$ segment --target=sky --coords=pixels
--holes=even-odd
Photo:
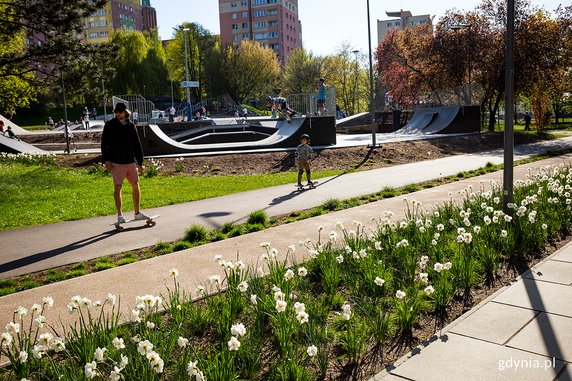
[[[342,43],[348,43],[355,49],[367,53],[368,47],[367,12],[367,0],[298,0],[299,15],[302,25],[302,33],[303,47],[317,55],[327,55],[335,53]],[[219,34],[218,0],[151,0],[151,5],[156,9],[159,33],[162,39],[170,39],[173,34],[173,28],[184,22],[197,22],[214,34]],[[423,0],[394,0],[390,1],[370,0],[371,29],[372,49],[377,45],[377,20],[389,19],[384,12],[404,10],[411,11],[413,15],[420,15],[429,14],[435,17],[434,23],[447,11],[454,8],[461,11],[471,11],[482,0],[435,0],[431,1]],[[550,11],[556,9],[559,4],[569,4],[569,0],[531,0],[532,5],[541,6]]]

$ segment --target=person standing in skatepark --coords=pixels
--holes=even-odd
[[[299,189],[303,188],[302,181],[302,176],[305,170],[306,173],[307,183],[309,187],[313,186],[313,182],[311,180],[311,173],[309,161],[311,156],[314,153],[312,149],[309,145],[310,138],[308,134],[303,134],[300,138],[300,144],[297,148],[295,153],[297,162],[298,170],[298,181],[297,185]]]
[[[118,217],[118,223],[123,223],[126,221],[122,210],[122,187],[124,179],[127,178],[132,187],[132,194],[134,206],[134,220],[148,220],[150,217],[140,210],[140,197],[139,174],[143,172],[143,151],[135,125],[129,118],[130,113],[125,104],[120,102],[116,104],[114,111],[115,117],[109,121],[105,123],[102,135],[101,144],[101,151],[105,166],[113,174],[114,190],[114,199]]]

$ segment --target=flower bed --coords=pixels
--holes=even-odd
[[[364,362],[393,345],[410,339],[414,328],[429,317],[437,318],[445,314],[454,298],[469,298],[474,287],[494,280],[500,266],[514,264],[535,254],[551,240],[567,232],[570,224],[572,169],[562,166],[543,169],[519,183],[508,215],[502,211],[501,189],[496,183],[484,184],[478,191],[470,188],[463,191],[463,200],[458,206],[449,201],[436,210],[426,212],[416,200],[407,201],[406,219],[394,222],[391,211],[374,220],[371,229],[356,221],[351,228],[338,223],[336,231],[326,232],[319,228],[318,242],[307,241],[289,248],[289,252],[308,249],[309,259],[301,264],[280,260],[269,242],[261,244],[261,266],[247,267],[243,262],[214,257],[225,273],[224,277],[212,276],[194,291],[181,289],[177,283],[178,269],[169,270],[173,281],[163,296],[146,295],[139,297],[126,325],[120,325],[119,303],[111,293],[106,301],[93,301],[81,296],[73,297],[68,306],[70,313],[78,315],[78,323],[71,328],[48,324],[44,315],[53,302],[49,297],[30,309],[20,307],[0,338],[2,359],[9,358],[11,365],[6,371],[8,379],[102,379],[121,380],[195,379],[219,380],[250,379],[291,380],[337,379],[349,374],[365,378],[367,370],[376,367]]]

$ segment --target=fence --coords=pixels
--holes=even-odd
[[[152,111],[155,110],[155,106],[153,102],[147,100],[140,95],[136,94],[130,95],[121,95],[112,97],[113,105],[115,109],[116,104],[120,102],[125,103],[128,109],[132,112],[137,110],[138,116],[138,123],[146,123],[150,122],[153,117]]]
[[[317,99],[317,93],[306,93],[302,94],[290,94],[287,98],[290,107],[300,114],[307,115],[314,115],[318,114]],[[336,91],[335,87],[327,87],[326,92],[325,111],[322,115],[336,115]]]

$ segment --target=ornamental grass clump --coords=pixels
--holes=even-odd
[[[268,241],[260,244],[260,261],[249,266],[238,259],[229,260],[219,255],[213,257],[219,268],[193,290],[184,289],[178,282],[179,270],[169,269],[166,295],[140,295],[126,317],[119,314],[119,303],[111,293],[105,301],[92,301],[86,297],[74,296],[67,307],[77,320],[70,328],[48,322],[46,312],[53,303],[50,297],[30,308],[19,307],[0,337],[0,360],[9,360],[11,364],[5,371],[11,379],[52,379],[169,380],[296,379],[301,380],[336,379],[341,369],[358,378],[366,378],[375,367],[365,369],[369,354],[384,355],[384,350],[415,341],[419,329],[437,329],[453,303],[470,304],[473,287],[494,282],[499,270],[515,268],[534,256],[551,240],[567,233],[572,222],[572,171],[566,166],[544,168],[516,184],[513,202],[506,211],[502,211],[501,190],[497,183],[482,184],[476,192],[471,186],[460,192],[461,203],[453,203],[453,197],[436,210],[426,211],[418,201],[406,200],[406,218],[397,222],[391,212],[385,212],[368,227],[360,221],[336,223],[336,230],[328,232],[318,226],[317,240],[306,239],[281,254]],[[305,258],[304,263],[299,261],[301,251]]]

